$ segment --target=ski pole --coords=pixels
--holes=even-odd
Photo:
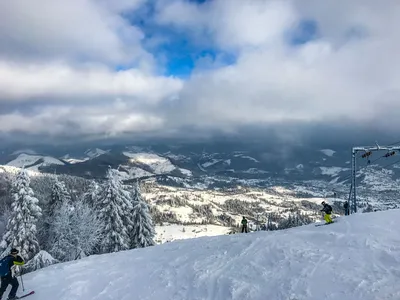
[[[25,291],[24,286],[22,274],[22,273],[21,271],[20,277],[23,290],[24,291]]]

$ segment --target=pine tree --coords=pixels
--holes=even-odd
[[[139,184],[136,182],[134,190],[132,220],[133,218],[133,230],[131,235],[132,239],[132,248],[142,248],[155,245],[154,239],[155,235],[155,230],[153,224],[152,218],[149,212],[149,207],[143,198],[141,194]]]
[[[54,253],[54,247],[58,246],[54,244],[60,244],[62,239],[65,233],[64,231],[60,232],[60,228],[66,228],[64,225],[64,227],[60,225],[61,220],[66,221],[72,206],[71,201],[71,197],[63,181],[59,181],[57,177],[56,177],[52,187],[50,198],[45,211],[45,222],[43,228],[43,234],[42,238],[45,244],[45,248],[51,252],[56,258],[60,259],[60,256]],[[59,215],[66,213],[68,215]],[[65,209],[64,211],[63,206]]]
[[[100,239],[100,232],[101,224],[98,220],[90,207],[86,204],[82,202],[77,202],[72,206],[68,203],[65,202],[57,212],[51,225],[52,230],[52,234],[49,240],[50,248],[50,252],[54,257],[60,261],[70,261],[90,255]]]
[[[99,219],[104,225],[102,239],[100,243],[100,252],[105,253],[116,252],[129,249],[130,241],[129,234],[130,226],[126,223],[130,220],[129,215],[131,211],[131,204],[129,200],[129,193],[124,190],[122,183],[117,170],[109,169],[107,173],[107,179],[101,189],[98,206],[100,210],[99,213]]]
[[[50,200],[47,206],[48,214],[49,218],[50,217],[61,207],[63,203],[70,203],[71,201],[71,197],[67,190],[66,186],[65,186],[64,182],[60,181],[56,178],[54,183],[53,186],[51,195]]]
[[[37,235],[37,230],[36,226],[38,219],[41,215],[41,210],[38,204],[38,200],[34,195],[33,191],[30,187],[30,179],[25,169],[22,169],[17,175],[12,187],[13,198],[11,215],[7,225],[6,231],[3,237],[0,247],[4,249],[8,247],[19,248],[22,256],[25,260],[28,260],[35,256],[40,250]]]
[[[95,207],[97,203],[98,196],[99,190],[99,186],[97,182],[93,180],[94,181],[91,181],[88,191],[83,195],[83,199],[85,203],[92,207]]]
[[[69,261],[71,256],[70,253],[73,248],[73,236],[71,220],[73,211],[68,203],[64,202],[53,215],[50,224],[49,222],[50,228],[48,240],[48,247],[49,251],[53,257],[60,261]]]
[[[27,272],[32,272],[51,265],[58,263],[59,261],[51,256],[47,251],[41,250],[38,254],[33,257],[24,267],[24,271]]]

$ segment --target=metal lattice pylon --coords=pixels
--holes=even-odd
[[[357,213],[357,186],[356,177],[357,173],[356,156],[358,152],[365,152],[362,156],[364,158],[368,158],[375,151],[388,151],[386,158],[387,157],[394,155],[395,151],[400,151],[400,146],[381,146],[377,144],[374,146],[352,147],[352,171],[351,178],[352,176],[351,187],[349,197],[349,203],[350,213]]]

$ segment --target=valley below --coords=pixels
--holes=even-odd
[[[69,189],[80,197],[86,193],[92,184],[103,180],[107,169],[111,167],[116,169],[127,186],[139,180],[143,196],[150,205],[152,217],[156,225],[157,243],[164,243],[179,239],[235,233],[240,231],[239,223],[244,215],[249,219],[250,230],[276,230],[308,224],[322,219],[320,202],[327,201],[333,206],[335,216],[344,214],[343,204],[348,198],[350,190],[350,164],[346,151],[338,151],[326,149],[299,152],[284,159],[261,148],[246,149],[243,145],[233,147],[228,145],[221,149],[201,149],[191,146],[174,147],[170,146],[147,147],[131,146],[104,149],[94,148],[69,153],[53,151],[43,152],[27,149],[4,153],[1,159],[0,174],[5,182],[22,167],[27,169],[32,178],[32,186],[39,198],[45,198],[49,193],[52,180],[56,177],[64,181]],[[391,209],[399,207],[399,192],[398,188],[400,164],[393,157],[390,167],[385,167],[386,162],[368,165],[360,161],[357,177],[358,208],[362,212]],[[2,198],[7,197],[7,193],[3,191]]]

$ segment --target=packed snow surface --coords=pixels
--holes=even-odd
[[[398,281],[400,274],[400,210],[354,215],[337,219],[336,223],[326,226],[315,227],[313,224],[281,231],[228,235],[216,237],[204,237],[190,240],[176,241],[153,247],[90,257],[77,261],[51,266],[25,276],[24,281],[26,290],[35,289],[36,293],[29,300],[112,300],[242,300],[246,299],[257,300],[355,300],[400,299],[400,293]]]

